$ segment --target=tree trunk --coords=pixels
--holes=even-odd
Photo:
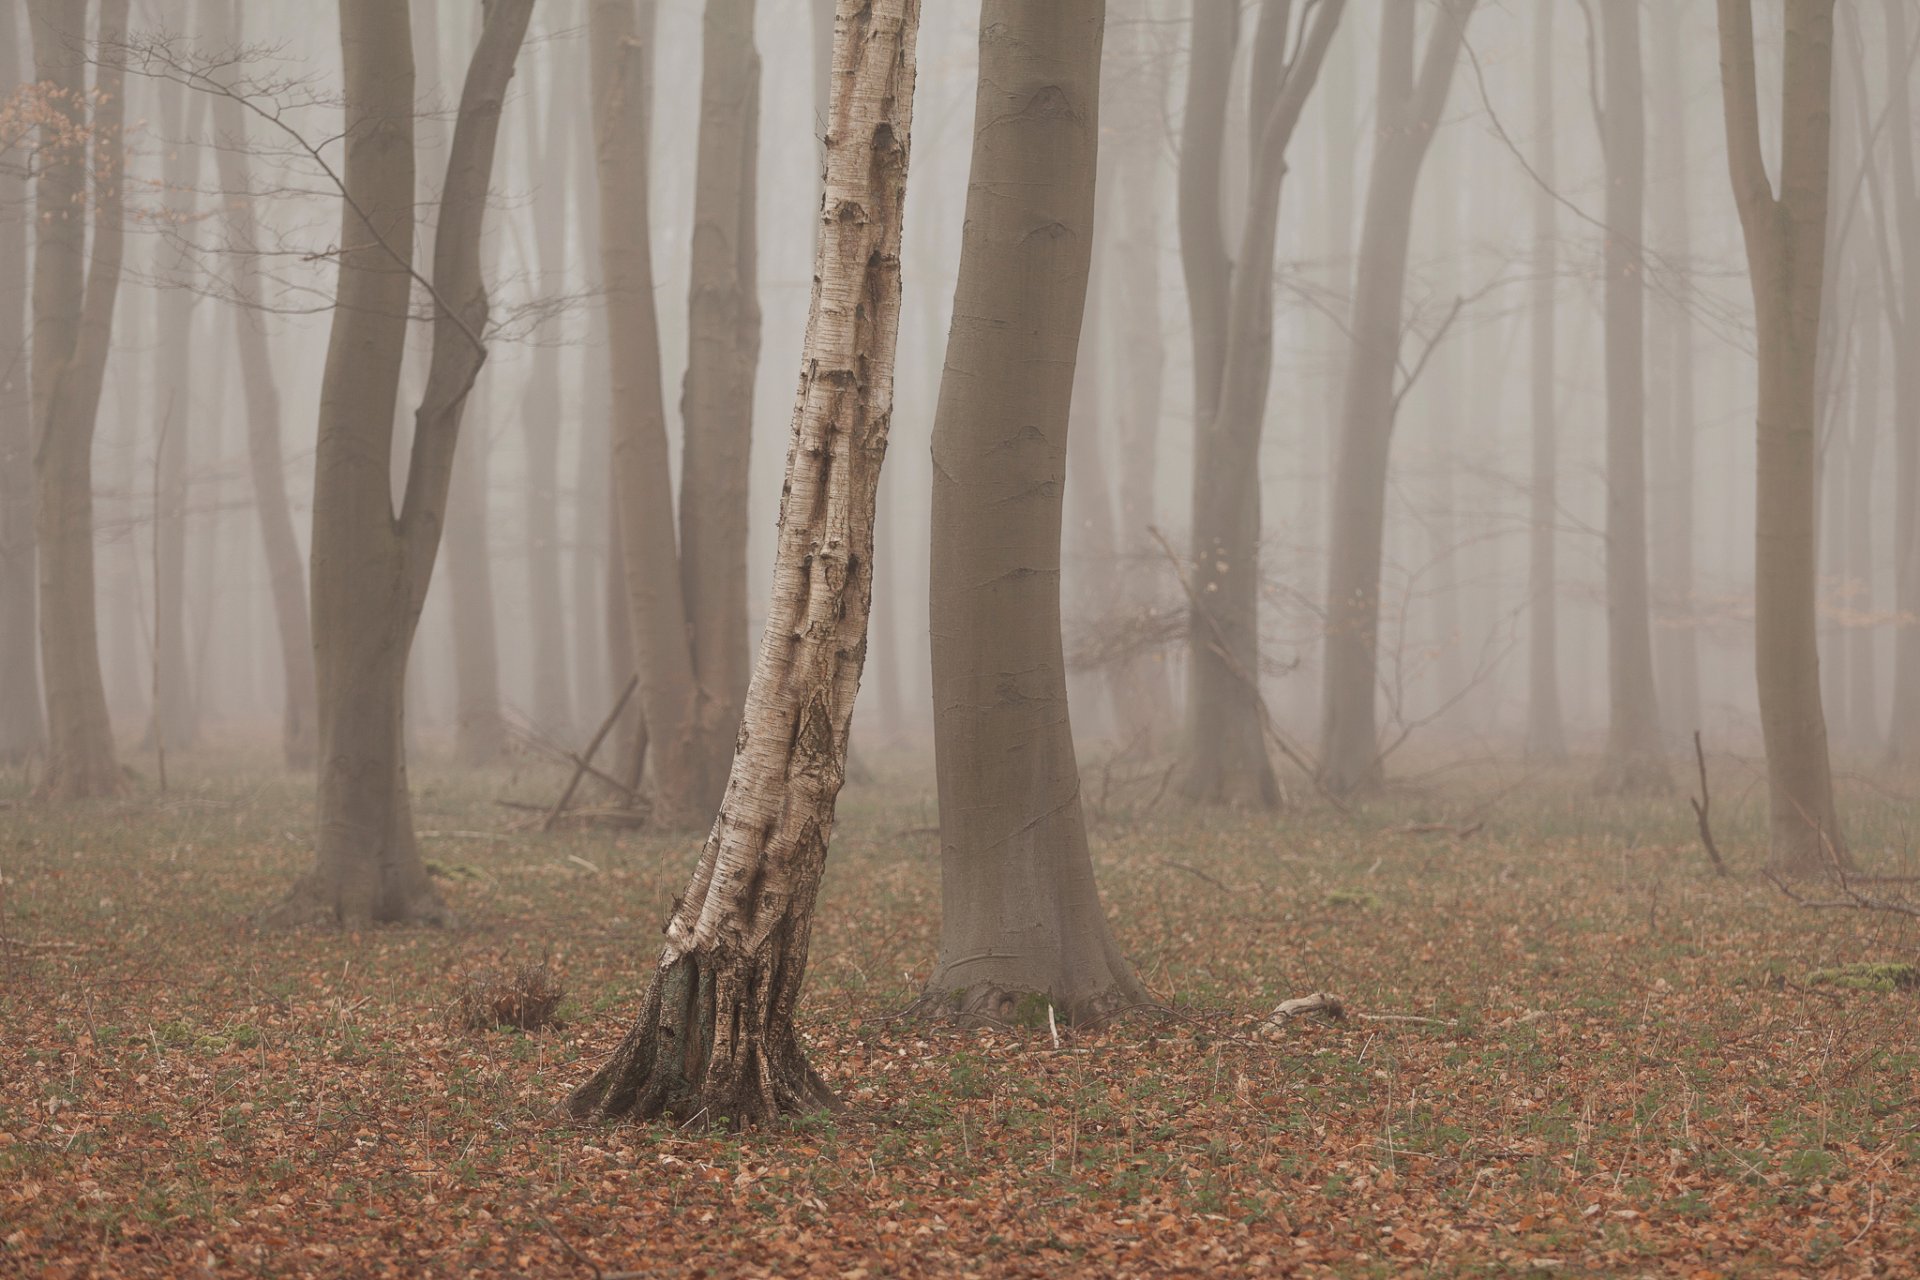
[[[1420,170],[1447,96],[1474,0],[1447,0],[1439,10],[1416,79],[1414,72],[1416,6],[1409,0],[1386,0],[1382,24],[1376,139],[1360,240],[1330,532],[1326,653],[1320,764],[1323,785],[1340,794],[1376,786],[1381,777],[1376,721],[1380,589],[1390,447],[1397,407],[1405,273],[1413,203]]]
[[[1606,475],[1607,479],[1606,584],[1608,627],[1609,729],[1605,759],[1594,787],[1602,793],[1659,793],[1670,785],[1661,757],[1659,716],[1654,684],[1647,543],[1644,346],[1644,247],[1645,134],[1638,5],[1618,4],[1600,7],[1606,173],[1604,326],[1607,387]]]
[[[1834,0],[1786,0],[1780,181],[1776,199],[1762,155],[1750,0],[1718,0],[1730,173],[1747,247],[1759,338],[1758,478],[1756,516],[1756,669],[1768,769],[1771,865],[1783,874],[1810,875],[1844,864],[1847,855],[1836,812],[1820,691],[1816,627],[1817,363],[1827,245]]]
[[[33,409],[27,368],[26,301],[29,284],[28,219],[21,213],[27,208],[28,190],[25,178],[10,166],[0,173],[0,205],[17,212],[0,220],[0,358],[5,370],[0,376],[0,764],[17,764],[40,752],[45,744],[37,643],[38,611],[34,526]],[[0,14],[0,96],[10,101],[24,78],[17,5]]]
[[[124,46],[128,0],[101,0],[95,93],[87,95],[86,0],[29,0],[37,78],[50,90],[41,141],[33,283],[32,385],[42,671],[46,693],[49,748],[46,788],[55,799],[75,799],[112,793],[120,784],[99,658],[96,606],[91,453],[124,251]],[[90,247],[86,227],[88,169],[93,175],[93,235]]]
[[[478,768],[497,760],[505,745],[505,723],[501,711],[499,659],[490,547],[489,484],[490,388],[484,380],[474,387],[467,406],[476,428],[463,434],[455,456],[455,480],[450,490],[446,524],[446,546],[455,692],[455,759],[466,768]]]
[[[1531,283],[1531,365],[1530,380],[1531,468],[1529,568],[1529,681],[1526,749],[1529,758],[1546,762],[1564,761],[1567,753],[1559,679],[1557,546],[1558,510],[1558,432],[1556,418],[1557,220],[1556,171],[1554,15],[1563,0],[1536,0],[1532,75],[1534,118],[1533,164],[1540,180],[1533,197],[1533,279]]]
[[[694,827],[719,793],[722,779],[710,776],[701,743],[716,721],[711,701],[695,678],[676,542],[648,219],[648,144],[653,4],[643,0],[637,17],[632,0],[592,0],[590,33],[601,229],[600,250],[608,319],[612,377],[612,463],[628,614],[640,684],[640,703],[652,755],[656,820],[668,828]]]
[[[844,774],[849,727],[867,644],[876,492],[892,408],[894,355],[899,326],[901,225],[910,132],[918,0],[841,0],[835,49],[835,82],[814,284],[782,498],[772,596],[724,798],[688,889],[676,903],[640,1017],[610,1058],[567,1102],[576,1118],[653,1117],[749,1123],[832,1103],[832,1094],[805,1058],[793,1024],[806,964],[812,915]]]
[[[1868,623],[1876,614],[1874,527],[1874,501],[1880,433],[1884,430],[1881,395],[1882,361],[1881,313],[1876,290],[1869,290],[1854,382],[1853,419],[1847,448],[1848,483],[1844,517],[1847,573],[1852,592],[1847,605],[1856,616],[1846,632],[1849,716],[1853,744],[1870,751],[1882,745],[1884,707],[1878,698],[1875,628]]]
[[[1894,372],[1895,468],[1894,550],[1897,612],[1902,619],[1895,633],[1895,663],[1888,749],[1891,760],[1910,765],[1920,760],[1920,359],[1896,359]],[[1920,329],[1920,182],[1916,181],[1914,103],[1912,89],[1910,6],[1903,0],[1884,0],[1888,94],[1887,124],[1892,160],[1886,210],[1881,213],[1893,223],[1891,238],[1898,242],[1898,272],[1885,282],[1890,296],[1886,300],[1896,352],[1911,352]]]
[[[534,0],[492,0],[469,67],[451,142],[434,246],[432,356],[415,422],[400,510],[393,511],[391,464],[394,419],[407,333],[407,304],[414,278],[414,67],[408,5],[390,0],[342,0],[340,16],[348,116],[339,280],[319,413],[311,574],[320,744],[319,824],[316,866],[274,915],[283,922],[319,918],[356,928],[373,922],[446,919],[414,842],[405,767],[404,709],[407,662],[445,521],[462,410],[485,356],[487,299],[480,267],[480,241],[502,105]]]
[[[942,837],[942,926],[939,958],[924,999],[931,1006],[1010,1019],[1025,999],[1044,998],[1070,1019],[1089,1019],[1147,998],[1112,939],[1093,880],[1068,711],[1061,631],[1060,558],[1069,412],[1091,254],[1103,0],[1063,0],[1044,6],[987,0],[981,12],[976,124],[958,283],[933,436],[931,615],[936,754]]]

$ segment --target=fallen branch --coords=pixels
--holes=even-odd
[[[1223,892],[1232,894],[1233,890],[1226,884],[1209,873],[1187,864],[1170,860],[1160,859],[1161,865],[1190,874],[1214,886]]]
[[[1697,798],[1689,797],[1689,802],[1696,816],[1701,841],[1717,875],[1723,877],[1730,874],[1718,848],[1710,824],[1710,799],[1706,761],[1700,731],[1696,729],[1693,735],[1699,774],[1701,795]]]
[[[1340,1020],[1346,1016],[1345,1004],[1338,996],[1324,992],[1316,992],[1310,995],[1283,1001],[1276,1006],[1267,1019],[1270,1024],[1313,1013],[1321,1013],[1333,1020]]]
[[[1840,883],[1844,898],[1819,900],[1805,898],[1770,869],[1762,873],[1781,893],[1801,907],[1814,910],[1845,909],[1882,912],[1920,918],[1920,905],[1898,899],[1880,898],[1861,893],[1845,880]]]
[[[1434,834],[1448,835],[1456,839],[1465,839],[1477,834],[1484,829],[1485,822],[1481,820],[1459,826],[1443,823],[1415,823],[1405,825],[1398,829],[1401,833],[1413,835]]]
[[[591,761],[604,740],[614,726],[637,687],[638,674],[631,677],[613,708],[594,735],[583,755],[574,759],[576,767],[565,789],[547,814],[541,825],[542,832],[550,832],[570,803],[584,774],[592,769]]]

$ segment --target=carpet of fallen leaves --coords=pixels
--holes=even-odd
[[[495,796],[549,797],[554,781],[529,764],[475,781],[424,774],[415,819],[461,927],[263,934],[250,923],[305,863],[310,793],[300,782],[207,767],[206,780],[75,810],[10,799],[0,815],[0,1273],[47,1275],[825,1276],[1010,1275],[1913,1275],[1920,1266],[1920,996],[1811,985],[1820,966],[1917,958],[1920,922],[1883,914],[1799,909],[1761,879],[1753,789],[1715,805],[1735,877],[1710,875],[1683,800],[1602,807],[1577,774],[1399,792],[1359,812],[1230,817],[1100,801],[1093,839],[1104,895],[1122,943],[1167,1009],[1094,1030],[935,1026],[896,1018],[929,970],[937,939],[938,871],[930,790],[921,779],[849,787],[819,910],[803,1022],[814,1060],[844,1096],[845,1110],[749,1133],[560,1124],[552,1108],[622,1033],[693,855],[692,840],[592,831],[520,834]],[[448,1015],[465,975],[545,960],[569,988],[558,1029],[467,1031]],[[1901,803],[1878,785],[1849,784],[1859,855],[1871,871],[1912,874]],[[1341,995],[1351,1016],[1260,1029],[1275,1002],[1323,989]]]

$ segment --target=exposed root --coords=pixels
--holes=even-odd
[[[313,926],[354,930],[381,924],[408,924],[444,928],[456,927],[459,921],[429,881],[419,890],[396,900],[392,894],[382,898],[346,893],[337,885],[330,885],[317,873],[309,873],[298,880],[286,897],[257,916],[257,923],[262,929],[281,930]]]

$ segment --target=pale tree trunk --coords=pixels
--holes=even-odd
[[[1776,198],[1761,150],[1751,0],[1719,0],[1721,55],[1730,172],[1747,248],[1759,338],[1758,464],[1755,598],[1758,689],[1768,768],[1771,864],[1780,873],[1808,876],[1845,863],[1847,856],[1835,806],[1820,688],[1816,628],[1816,372],[1827,244],[1834,0],[1786,0],[1779,194]]]
[[[47,118],[41,132],[32,290],[33,326],[31,367],[42,668],[48,723],[47,791],[58,800],[110,794],[120,785],[101,669],[96,615],[92,480],[92,444],[108,354],[124,246],[124,48],[128,0],[102,0],[97,51],[86,38],[86,0],[29,0],[36,75],[48,92]],[[85,69],[90,60],[97,64],[90,120]],[[88,170],[92,172],[93,236],[87,244]]]
[[[694,742],[701,777],[724,778],[748,681],[747,570],[749,467],[753,401],[761,328],[757,275],[756,221],[760,61],[754,43],[754,0],[707,0],[703,23],[701,92],[690,265],[688,366],[683,384],[679,570],[696,680],[703,695],[702,724]]]
[[[0,764],[17,764],[38,753],[45,744],[37,643],[38,619],[34,526],[33,422],[25,318],[29,279],[28,188],[24,177],[11,166],[0,172],[0,205],[16,212],[0,220]],[[8,6],[0,18],[0,96],[10,100],[23,79],[18,6]]]
[[[1558,427],[1556,419],[1556,374],[1558,245],[1557,159],[1554,108],[1555,90],[1554,15],[1563,0],[1536,0],[1532,73],[1534,140],[1532,163],[1539,177],[1533,197],[1533,278],[1530,289],[1531,341],[1530,399],[1531,462],[1529,570],[1529,678],[1526,749],[1529,758],[1549,762],[1563,761],[1567,754],[1559,676],[1557,544],[1558,512]]]
[[[1065,625],[1071,633],[1092,638],[1108,624],[1117,586],[1117,553],[1112,496],[1102,436],[1109,424],[1102,384],[1101,337],[1103,252],[1100,241],[1107,214],[1104,185],[1097,200],[1093,231],[1094,244],[1086,292],[1086,319],[1080,331],[1070,403],[1065,505],[1071,536],[1065,539],[1062,582]],[[1085,710],[1078,729],[1083,737],[1097,737],[1105,730],[1119,727],[1129,696],[1117,667],[1105,666],[1097,671],[1069,674],[1069,702]],[[1090,683],[1104,691],[1106,699],[1082,698]]]
[[[1881,747],[1884,708],[1878,697],[1875,628],[1864,623],[1875,615],[1874,499],[1880,434],[1883,430],[1881,388],[1883,369],[1881,323],[1878,291],[1869,287],[1859,345],[1859,360],[1854,381],[1853,418],[1847,450],[1848,469],[1845,527],[1847,575],[1854,591],[1847,604],[1858,615],[1846,633],[1849,717],[1853,744],[1869,751]]]
[[[1092,247],[1103,0],[1066,0],[1040,7],[1016,0],[987,0],[981,11],[976,121],[959,275],[933,436],[931,627],[936,759],[941,819],[942,921],[939,957],[925,996],[928,1006],[1009,1020],[1025,999],[1043,998],[1069,1019],[1090,1019],[1147,998],[1112,939],[1093,879],[1068,710],[1061,630],[1060,555],[1070,406]]]
[[[653,3],[624,0],[592,0],[590,12],[591,69],[597,159],[601,263],[608,321],[612,400],[612,466],[621,561],[634,659],[640,678],[639,701],[651,751],[655,820],[670,829],[693,826],[718,793],[721,780],[710,777],[701,743],[715,721],[710,702],[696,680],[679,568],[650,246],[648,151]]]
[[[1261,504],[1260,450],[1272,364],[1275,244],[1286,149],[1343,11],[1343,0],[1325,0],[1293,50],[1288,48],[1292,5],[1285,0],[1264,0],[1253,52],[1249,98],[1251,170],[1239,258],[1230,273],[1219,386],[1209,415],[1196,418],[1191,547],[1194,592],[1189,621],[1189,671],[1182,792],[1192,800],[1273,809],[1280,799],[1262,720],[1259,631]]]
[[[1419,70],[1415,75],[1416,5],[1410,0],[1384,0],[1374,149],[1359,248],[1330,530],[1326,651],[1320,761],[1323,784],[1338,794],[1369,788],[1382,780],[1376,722],[1380,590],[1390,448],[1397,407],[1405,275],[1413,204],[1423,160],[1440,119],[1474,0],[1447,0],[1437,9]]]
[[[195,438],[205,433],[196,413],[192,331],[196,296],[190,280],[192,265],[166,234],[155,237],[152,379],[148,387],[158,461],[153,535],[157,542],[152,610],[156,686],[147,736],[148,744],[171,750],[191,748],[199,738],[197,701],[188,659],[186,573],[188,512],[191,502],[190,468]],[[160,101],[161,199],[165,226],[186,229],[195,225],[201,149],[197,142],[205,98],[191,87],[155,82]]]
[[[893,365],[899,327],[901,226],[910,133],[918,0],[842,0],[838,18],[826,180],[812,296],[783,489],[771,600],[725,794],[694,874],[666,925],[666,941],[636,1022],[605,1065],[571,1094],[567,1109],[579,1118],[654,1117],[744,1124],[833,1103],[830,1090],[806,1059],[793,1023],[806,965],[813,912],[844,774],[850,722],[864,659],[871,598],[875,497],[893,405]]]
[[[1603,149],[1606,161],[1604,326],[1607,391],[1606,470],[1607,493],[1605,570],[1608,628],[1609,725],[1606,755],[1594,789],[1607,794],[1660,792],[1670,785],[1661,756],[1660,725],[1653,670],[1648,557],[1644,355],[1645,325],[1644,249],[1645,127],[1638,4],[1600,6]]]
[[[455,759],[468,768],[485,766],[498,758],[505,745],[505,723],[501,712],[499,659],[490,549],[489,452],[493,398],[487,379],[480,379],[470,393],[463,413],[471,428],[463,432],[455,455],[454,475],[447,506],[445,536],[455,691]]]
[[[408,5],[390,0],[342,0],[340,18],[348,117],[337,296],[320,398],[311,572],[320,764],[316,864],[274,916],[283,922],[320,918],[352,927],[383,921],[443,921],[448,915],[418,853],[411,821],[405,757],[404,708],[408,657],[441,539],[463,407],[484,358],[488,304],[480,266],[481,236],[502,106],[534,0],[492,0],[470,63],[450,144],[434,245],[432,355],[413,431],[399,512],[393,511],[392,441],[414,275],[414,67]]]
[[[1901,618],[1895,641],[1895,662],[1888,750],[1891,760],[1910,765],[1920,760],[1920,359],[1896,358],[1894,374],[1895,472],[1894,547],[1897,609]],[[1898,243],[1898,266],[1882,269],[1895,353],[1913,352],[1920,329],[1920,185],[1916,172],[1910,17],[1908,0],[1884,0],[1888,94],[1887,130],[1892,160],[1881,218],[1893,226],[1887,238]]]
[[[1683,739],[1701,726],[1694,561],[1696,440],[1693,319],[1688,298],[1662,298],[1650,318],[1651,455],[1657,462],[1650,489],[1655,573],[1652,593],[1659,625],[1653,636],[1657,684],[1668,729]],[[1688,87],[1682,65],[1684,5],[1652,5],[1655,24],[1650,46],[1653,53],[1654,109],[1661,126],[1653,131],[1655,158],[1654,243],[1663,256],[1691,272],[1690,158],[1687,137]]]

